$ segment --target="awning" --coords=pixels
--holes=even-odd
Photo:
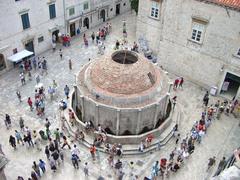
[[[18,62],[22,60],[23,58],[33,55],[33,52],[31,52],[27,50],[23,50],[23,51],[17,53],[7,58],[9,60],[13,62]]]

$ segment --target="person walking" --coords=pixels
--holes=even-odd
[[[15,149],[16,149],[16,141],[14,136],[10,135],[9,140],[10,145]]]
[[[51,158],[49,163],[50,165],[51,170],[54,172],[56,172],[57,168],[54,160],[52,159],[54,158]]]
[[[8,130],[11,126],[11,119],[9,115],[7,113],[5,116],[5,125]]]
[[[61,61],[63,58],[63,54],[62,49],[59,49],[59,53]]]
[[[180,139],[180,134],[178,134],[175,142],[177,145]]]
[[[208,166],[206,171],[207,171],[212,167],[215,165],[216,161],[216,157],[214,156],[210,158],[209,158],[208,162]]]
[[[69,70],[72,70],[72,62],[70,58],[69,61]]]
[[[40,82],[40,78],[39,74],[37,74],[35,79],[36,79],[37,86]]]
[[[15,131],[15,136],[17,140],[18,145],[21,141],[22,145],[24,145],[24,143],[21,135],[16,129]]]
[[[44,174],[46,171],[46,163],[41,159],[39,159],[39,167]]]
[[[85,175],[85,176],[89,176],[89,171],[88,164],[89,163],[85,162],[83,170]]]
[[[224,167],[226,164],[226,159],[224,156],[220,162],[219,161],[218,167],[218,171],[221,172],[224,168]]]
[[[37,165],[35,161],[34,160],[32,167],[32,168],[34,171],[38,176],[38,177],[42,177],[41,176],[40,168],[38,164]]]
[[[74,154],[72,154],[71,159],[72,163],[74,167],[74,168],[79,169],[78,159],[76,155]]]
[[[21,95],[20,91],[17,91],[16,94],[18,98],[20,103],[23,101],[21,99]]]
[[[68,145],[67,137],[65,136],[63,136],[63,142],[62,149],[67,145],[70,150],[71,148],[69,144]]]
[[[65,95],[67,99],[69,98],[69,94],[70,90],[68,86],[66,85],[65,84],[64,91]]]

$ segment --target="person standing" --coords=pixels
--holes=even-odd
[[[95,160],[96,148],[94,144],[90,147],[90,153],[92,157],[93,160]]]
[[[46,171],[46,163],[41,159],[39,159],[39,167],[42,171],[44,174]]]
[[[174,96],[172,99],[173,106],[173,110],[174,110],[177,102],[177,96]]]
[[[20,73],[19,77],[20,75],[21,84],[24,85],[26,84],[25,77],[24,73],[22,73],[24,72]]]
[[[63,58],[63,56],[62,49],[59,49],[59,53],[61,61]]]
[[[10,145],[15,149],[16,149],[16,141],[14,136],[10,135],[9,140]]]
[[[184,82],[184,78],[182,76],[179,81],[179,88],[183,89],[183,87],[182,87]]]
[[[94,43],[95,39],[95,33],[93,32],[91,36],[92,40],[92,43]]]
[[[206,108],[207,107],[209,100],[209,92],[207,90],[206,92],[203,99],[203,106],[204,104]]]
[[[50,160],[50,152],[48,146],[46,146],[45,149],[45,154],[48,160]]]
[[[33,103],[30,97],[28,97],[28,101],[27,102],[30,108],[30,111],[34,110],[33,109]]]
[[[72,70],[72,62],[70,58],[69,61],[69,70]]]
[[[20,117],[19,122],[19,124],[21,131],[24,131],[24,121],[22,117]]]
[[[32,60],[33,67],[36,72],[37,64],[36,57],[34,56]]]
[[[179,79],[177,79],[179,78],[175,79],[173,88],[175,91],[178,87],[179,83]]]
[[[69,94],[70,90],[68,86],[66,85],[65,84],[64,91],[65,95],[67,98],[68,99],[69,98]]]
[[[20,103],[23,101],[21,99],[21,95],[20,91],[17,91],[16,94],[18,98]]]

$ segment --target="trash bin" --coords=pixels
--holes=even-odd
[[[210,93],[212,96],[216,96],[217,94],[217,89],[219,89],[215,86],[211,86]]]

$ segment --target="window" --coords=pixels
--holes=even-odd
[[[75,14],[75,8],[73,7],[74,8],[70,8],[69,11],[69,16],[71,16]]]
[[[155,2],[152,2],[151,13],[151,17],[156,18],[160,17],[159,16],[159,3]]]
[[[50,6],[49,4],[49,9],[50,19],[52,19],[56,17],[56,15],[55,4],[51,4]]]
[[[201,43],[203,39],[203,37],[205,30],[205,24],[198,22],[193,22],[192,27],[192,31],[191,40],[193,40],[193,41]]]
[[[84,4],[84,10],[86,10],[90,7],[88,7],[88,2],[87,2],[85,3]]]
[[[30,28],[30,25],[28,13],[24,13],[26,14],[22,14],[21,16],[23,28],[24,29]]]
[[[239,57],[240,55],[240,49],[239,47],[237,54]]]
[[[124,3],[123,6],[126,6],[126,3]]]
[[[42,36],[38,38],[38,43],[40,43],[44,41],[44,37]]]

